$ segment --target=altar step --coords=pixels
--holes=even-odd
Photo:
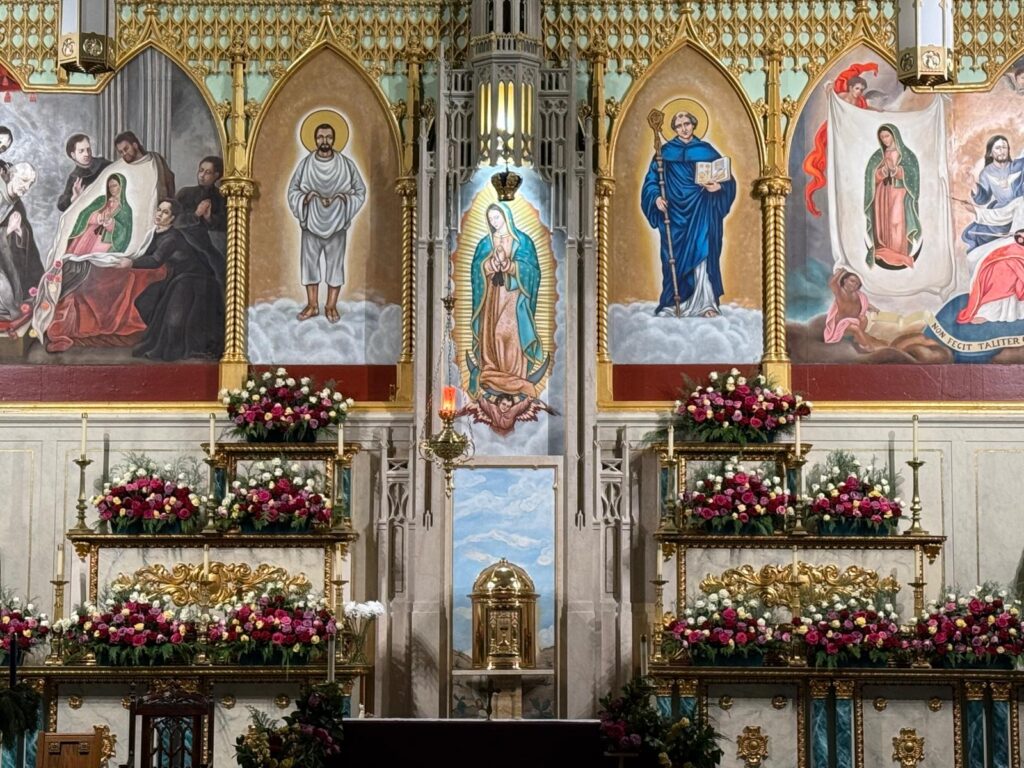
[[[394,766],[431,764],[439,758],[445,763],[486,766],[490,768],[597,768],[614,765],[603,756],[597,720],[443,720],[370,718],[346,720],[344,726],[345,739],[342,754],[334,765],[347,768],[377,766],[381,768]]]

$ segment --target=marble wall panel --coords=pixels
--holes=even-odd
[[[781,684],[748,685],[724,684],[713,684],[708,687],[708,711],[710,719],[723,737],[719,744],[725,753],[721,764],[723,768],[744,768],[745,762],[738,754],[737,740],[746,726],[759,726],[762,733],[768,736],[768,756],[764,762],[764,766],[798,766],[798,736],[795,705],[796,686]]]
[[[952,700],[952,688],[948,686],[863,686],[862,700],[865,766],[893,765],[893,738],[900,736],[901,729],[913,728],[918,736],[924,738],[924,759],[921,765],[931,768],[954,768],[954,716]],[[875,700],[884,701],[884,708],[880,710],[874,705]],[[941,707],[936,710],[934,704],[929,704],[936,698]]]

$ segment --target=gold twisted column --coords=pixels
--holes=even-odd
[[[416,178],[412,176],[402,176],[395,185],[395,190],[401,198],[401,355],[398,359],[398,365],[412,365],[413,357],[413,340],[416,333]],[[399,377],[398,392],[402,391],[402,382]]]
[[[780,79],[783,49],[776,45],[770,45],[762,51],[766,66],[764,125],[766,154],[761,176],[756,182],[755,195],[760,198],[762,221],[763,347],[762,368],[764,373],[777,384],[787,388],[791,386],[789,361],[786,349],[785,322],[785,201],[791,190],[791,180],[787,178],[782,135],[782,107]]]
[[[220,387],[237,387],[246,375],[248,362],[246,345],[248,277],[247,273],[249,246],[249,216],[251,201],[256,196],[256,186],[253,180],[235,177],[222,180],[220,189],[227,202],[227,265],[225,295],[225,347],[220,369]]]
[[[608,282],[609,260],[609,220],[610,198],[615,188],[615,179],[605,176],[599,176],[596,182],[595,193],[596,213],[595,222],[597,253],[597,321],[598,401],[612,401],[613,395],[608,338]]]

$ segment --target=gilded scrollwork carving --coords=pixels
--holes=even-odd
[[[792,565],[781,566],[769,564],[757,569],[750,565],[728,570],[717,576],[710,575],[700,582],[700,589],[707,593],[725,589],[735,599],[758,599],[769,607],[788,606],[797,601],[805,604],[828,602],[838,599],[847,599],[856,594],[899,590],[900,584],[891,577],[880,578],[876,571],[853,565],[842,570],[835,564],[817,565],[799,562],[795,579]]]
[[[916,729],[911,728],[901,728],[899,736],[892,737],[893,749],[893,761],[898,763],[903,768],[914,768],[924,760],[924,738],[917,735]]]
[[[233,599],[249,591],[258,591],[273,582],[281,582],[290,587],[306,588],[311,584],[305,574],[291,575],[285,568],[264,564],[254,567],[244,563],[231,563],[211,562],[209,569],[209,604],[217,604]],[[121,574],[110,584],[113,590],[137,588],[150,594],[166,595],[178,605],[197,604],[201,602],[200,596],[203,565],[175,564],[170,571],[164,565],[154,565],[143,567],[131,575]]]
[[[117,736],[111,732],[109,725],[104,724],[100,725],[93,725],[94,732],[99,738],[101,742],[99,768],[108,768],[110,762],[116,755],[116,750]]]
[[[761,726],[744,726],[742,733],[737,736],[737,758],[743,761],[745,768],[759,768],[768,756],[768,748],[769,736],[761,732]]]

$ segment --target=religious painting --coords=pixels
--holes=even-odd
[[[557,470],[553,467],[484,466],[456,470],[452,504],[452,669],[465,671],[472,668],[473,627],[471,594],[477,577],[486,568],[504,559],[525,570],[537,594],[536,663],[538,669],[554,670],[556,647],[556,502]],[[476,719],[487,704],[487,680],[461,674],[453,682],[452,716]],[[555,680],[552,675],[523,682],[522,716],[529,718],[552,717],[555,706]]]
[[[615,399],[655,399],[628,393],[631,378],[639,381],[647,376],[637,366],[661,364],[746,363],[759,361],[762,353],[762,330],[759,204],[748,191],[759,174],[759,156],[753,125],[740,97],[721,71],[694,49],[683,47],[657,66],[628,96],[615,123],[611,150],[616,185],[610,212],[610,251],[608,255],[608,315],[609,355],[616,369],[632,371],[631,376],[616,376]]]
[[[401,173],[397,128],[376,87],[359,68],[329,49],[313,55],[271,94],[257,127],[252,169],[261,191],[253,204],[251,234],[248,357],[255,364],[299,364],[318,366],[395,366],[401,351],[402,236],[400,199],[394,188]],[[323,82],[336,84],[331,91],[344,97],[324,97]]]
[[[467,403],[458,413],[488,427],[493,435],[505,439],[521,424],[538,424],[541,417],[556,414],[545,395],[558,356],[555,342],[556,266],[551,234],[541,219],[539,211],[522,191],[511,200],[500,200],[494,188],[488,183],[474,196],[462,219],[457,248],[452,254],[457,297],[455,331],[458,359]]]
[[[787,332],[793,364],[832,364],[815,374],[836,399],[844,399],[841,380],[853,381],[840,367],[849,364],[919,365],[971,362],[1019,362],[1024,360],[1024,310],[1020,310],[1024,284],[1017,276],[1024,261],[1024,232],[1014,235],[1024,221],[1018,214],[1024,160],[1014,157],[1012,147],[1024,140],[1012,117],[1012,100],[1018,98],[1013,75],[1004,76],[989,93],[958,93],[943,97],[903,90],[892,67],[874,52],[861,47],[838,61],[809,95],[791,136],[789,169],[795,186],[787,210]],[[865,371],[856,378],[860,392],[848,394],[854,400],[873,390],[903,396],[916,394],[899,386],[901,378],[892,371],[878,374],[879,390]],[[943,399],[947,392],[919,393]]]
[[[61,391],[50,394],[56,399],[77,399],[74,374],[62,367],[96,364],[135,367],[147,363],[206,363],[214,372],[223,350],[226,206],[217,185],[224,172],[220,133],[202,93],[176,65],[158,51],[146,50],[124,66],[98,94],[20,94],[3,114],[0,139],[0,359],[26,373],[19,364],[55,367],[47,382]],[[178,391],[166,382],[191,376],[172,374],[152,395],[171,400]],[[5,386],[7,399],[47,399],[47,392],[23,393]],[[198,396],[186,383],[182,396]]]

